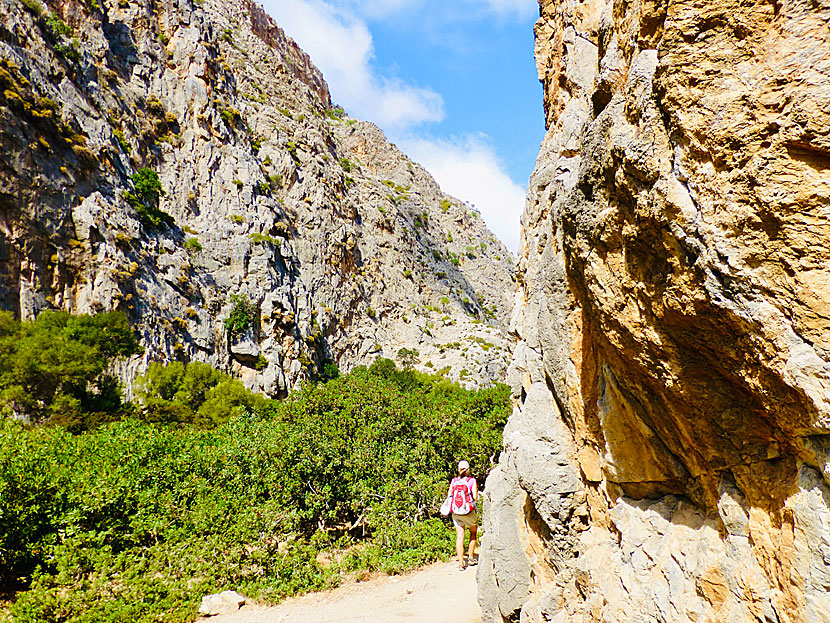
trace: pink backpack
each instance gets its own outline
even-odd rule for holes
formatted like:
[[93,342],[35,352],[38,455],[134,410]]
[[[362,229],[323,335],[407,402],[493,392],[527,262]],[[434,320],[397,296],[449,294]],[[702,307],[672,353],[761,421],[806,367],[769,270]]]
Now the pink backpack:
[[466,515],[475,509],[475,503],[473,499],[473,487],[474,479],[470,477],[463,478],[457,477],[451,481],[451,512],[458,515]]

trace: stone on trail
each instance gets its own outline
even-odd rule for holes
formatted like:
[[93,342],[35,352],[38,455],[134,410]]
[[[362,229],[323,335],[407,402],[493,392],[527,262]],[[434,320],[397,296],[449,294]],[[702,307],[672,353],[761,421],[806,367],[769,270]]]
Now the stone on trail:
[[212,616],[236,612],[246,602],[246,598],[238,593],[228,590],[220,593],[207,595],[202,598],[198,613],[207,616]]

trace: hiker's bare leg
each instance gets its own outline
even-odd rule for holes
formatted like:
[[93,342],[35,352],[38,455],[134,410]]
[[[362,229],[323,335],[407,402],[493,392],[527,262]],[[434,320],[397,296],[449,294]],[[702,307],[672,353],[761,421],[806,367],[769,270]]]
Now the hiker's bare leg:
[[469,558],[472,563],[474,556],[477,543],[477,525],[474,525],[469,528],[470,532],[469,553]]
[[456,549],[458,560],[459,565],[463,566],[464,562],[464,528],[459,526],[455,526],[456,534]]

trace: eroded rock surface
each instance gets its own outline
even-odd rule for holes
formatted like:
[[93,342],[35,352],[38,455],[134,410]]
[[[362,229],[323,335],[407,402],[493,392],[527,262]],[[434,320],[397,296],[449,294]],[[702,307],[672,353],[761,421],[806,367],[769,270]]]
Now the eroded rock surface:
[[728,621],[817,622],[830,620],[830,483],[827,449],[830,445],[830,244],[830,3],[823,1],[543,1],[536,28],[538,73],[544,85],[548,129],[529,189],[520,254],[520,289],[512,323],[521,338],[508,374],[517,399],[499,468],[489,478],[480,597],[487,621]]
[[[387,142],[376,126],[350,118],[331,103],[326,82],[310,60],[257,5],[247,0],[99,0],[95,2],[11,0],[0,4],[0,188],[0,306],[28,319],[47,308],[79,312],[124,309],[138,326],[146,352],[121,370],[128,381],[151,360],[200,360],[235,373],[252,389],[278,396],[333,361],[344,371],[382,355],[394,358],[402,347],[418,351],[413,364],[474,386],[503,378],[511,344],[504,331],[513,299],[513,258],[468,205],[443,193],[428,173]],[[157,172],[164,192],[158,207],[176,221],[173,226],[143,223],[128,193],[133,191],[132,176],[143,166]],[[249,301],[257,311],[243,335],[230,336],[222,323],[233,307],[232,295]]]

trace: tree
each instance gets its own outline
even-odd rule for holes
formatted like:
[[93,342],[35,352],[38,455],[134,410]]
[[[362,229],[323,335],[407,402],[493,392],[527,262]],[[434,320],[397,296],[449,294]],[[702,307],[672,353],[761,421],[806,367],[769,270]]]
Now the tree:
[[265,399],[248,391],[241,382],[203,362],[172,362],[166,365],[154,362],[149,365],[146,373],[136,379],[136,394],[143,402],[141,413],[144,419],[151,422],[189,424],[195,424],[202,427],[211,427],[224,423],[241,408],[262,409]]
[[114,358],[138,354],[141,350],[124,312],[111,312],[95,315],[72,316],[66,312],[44,311],[32,322],[17,322],[9,312],[0,312],[0,408],[29,420],[42,421],[51,418],[63,424],[78,426],[85,416],[94,413],[114,414],[122,408],[120,389],[117,382],[105,372]]
[[417,349],[401,348],[397,354],[397,359],[405,370],[412,369],[419,360],[419,353]]

